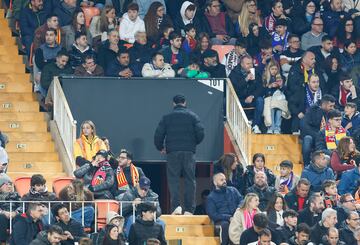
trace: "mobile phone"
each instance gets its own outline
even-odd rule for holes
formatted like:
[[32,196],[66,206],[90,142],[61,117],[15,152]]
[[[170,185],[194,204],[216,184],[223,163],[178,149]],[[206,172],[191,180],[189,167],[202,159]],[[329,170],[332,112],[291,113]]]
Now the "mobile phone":
[[255,68],[250,68],[250,72],[254,77],[255,79]]

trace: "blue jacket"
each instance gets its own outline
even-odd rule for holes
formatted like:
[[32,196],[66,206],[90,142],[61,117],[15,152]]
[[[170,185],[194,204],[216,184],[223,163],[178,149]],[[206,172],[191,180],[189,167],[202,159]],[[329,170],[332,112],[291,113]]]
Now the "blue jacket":
[[348,117],[344,115],[342,119],[342,127],[344,127],[345,128],[347,124],[351,122],[352,124],[352,128],[349,129],[349,130],[351,137],[353,133],[356,129],[360,128],[360,113],[357,111],[353,116],[351,119]]
[[105,74],[106,76],[115,77],[120,77],[119,73],[124,70],[128,68],[132,71],[133,75],[133,77],[141,77],[141,74],[140,69],[136,63],[130,64],[127,66],[121,65],[117,58],[113,60],[113,61],[109,63],[107,69],[105,70]]
[[335,176],[332,169],[328,167],[326,167],[322,169],[318,168],[314,163],[310,163],[310,165],[306,166],[302,173],[301,178],[305,178],[309,180],[311,184],[311,191],[316,192],[317,192],[321,191],[321,187],[322,183],[326,180],[335,180]]
[[49,13],[43,9],[37,12],[34,12],[29,5],[25,8],[21,10],[20,17],[20,27],[21,35],[24,36],[29,36],[33,37],[36,29],[42,25],[46,22],[46,18]]
[[238,207],[241,201],[242,201],[242,197],[235,187],[228,186],[225,190],[220,189],[216,189],[212,191],[209,195],[207,199],[207,205],[206,207],[207,213],[212,221],[216,222],[221,221],[229,221]]
[[345,18],[349,17],[349,14],[344,11],[337,12],[331,10],[324,12],[322,18],[324,21],[324,30],[332,39],[335,35],[337,30],[340,23],[341,18],[340,17],[342,14]]
[[358,186],[360,178],[360,174],[359,169],[358,167],[355,168],[347,171],[343,173],[339,184],[338,187],[338,191],[340,195],[347,193],[349,193],[353,194],[356,190]]

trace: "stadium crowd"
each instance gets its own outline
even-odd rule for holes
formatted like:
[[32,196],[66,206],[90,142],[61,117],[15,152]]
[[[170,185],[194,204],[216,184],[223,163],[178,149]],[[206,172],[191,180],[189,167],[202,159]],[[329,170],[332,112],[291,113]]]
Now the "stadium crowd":
[[[190,200],[183,211],[172,195],[172,214],[207,214],[221,230],[221,244],[324,244],[360,244],[360,152],[360,115],[358,111],[360,104],[360,2],[356,0],[276,0],[272,1],[238,0],[91,0],[5,0],[8,17],[17,23],[23,50],[32,66],[34,88],[45,110],[51,111],[52,103],[50,89],[54,76],[70,74],[77,76],[145,77],[154,78],[178,77],[191,78],[229,78],[242,105],[252,123],[253,133],[279,134],[287,132],[301,137],[304,169],[299,177],[293,173],[293,162],[286,160],[280,163],[280,175],[276,176],[265,164],[266,156],[260,153],[254,154],[252,164],[244,167],[235,154],[225,154],[214,164],[213,189],[202,193],[203,203],[195,208],[193,204],[194,188],[184,196]],[[117,157],[112,153],[108,139],[97,136],[95,126],[90,120],[81,124],[81,134],[73,146],[76,162],[75,179],[56,196],[47,190],[45,177],[36,174],[32,176],[30,191],[21,198],[14,188],[12,180],[6,174],[9,161],[6,151],[7,137],[0,132],[0,244],[75,244],[162,244],[166,243],[164,235],[165,223],[159,218],[161,214],[158,194],[151,190],[151,181],[134,162],[131,152],[123,149]],[[204,136],[200,121],[186,107],[185,98],[174,96],[174,113],[191,114],[196,122],[196,131],[186,131],[186,123],[176,125],[182,129],[174,132],[174,151],[192,152],[188,157],[188,166],[173,158],[173,164],[181,164],[184,171],[194,167],[192,161],[196,146]],[[96,199],[110,199],[129,202],[123,204],[122,216],[109,211],[105,227],[99,231],[91,230],[95,217],[95,210],[91,204],[81,205],[81,201],[92,201]],[[160,123],[154,138],[157,149],[171,156],[168,142],[164,141],[165,116]],[[233,45],[233,49],[220,60],[214,45]],[[50,208],[41,201],[74,201],[75,205],[53,204]],[[89,9],[98,10],[101,14],[90,17],[84,12]],[[183,132],[192,137],[176,141]],[[9,203],[1,201],[15,201],[11,208]],[[89,227],[91,235],[83,231]],[[26,205],[15,202],[27,201]]]

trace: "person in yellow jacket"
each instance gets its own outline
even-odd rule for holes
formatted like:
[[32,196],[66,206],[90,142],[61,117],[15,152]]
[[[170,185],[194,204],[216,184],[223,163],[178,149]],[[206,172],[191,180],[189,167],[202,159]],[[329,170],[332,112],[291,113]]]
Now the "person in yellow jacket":
[[83,162],[89,161],[91,162],[98,151],[102,150],[106,150],[107,152],[107,148],[105,144],[96,134],[96,130],[95,125],[92,121],[88,120],[84,121],[81,125],[81,130],[80,137],[78,138],[74,144],[74,155],[76,162],[77,165],[81,166]]

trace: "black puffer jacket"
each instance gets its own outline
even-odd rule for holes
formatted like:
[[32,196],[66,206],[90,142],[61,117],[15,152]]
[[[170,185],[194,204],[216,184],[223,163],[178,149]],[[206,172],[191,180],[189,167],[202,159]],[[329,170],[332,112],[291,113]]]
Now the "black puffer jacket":
[[[254,179],[255,175],[254,166],[252,165],[248,165],[246,168],[244,175],[245,188],[247,189],[247,188],[251,187],[254,183]],[[269,169],[265,167],[264,166],[265,173],[267,177],[267,182],[269,186],[274,187],[276,178],[273,172]]]
[[160,152],[164,147],[164,139],[165,143],[166,152],[168,153],[176,151],[191,151],[195,153],[196,149],[196,145],[200,144],[204,137],[204,128],[199,118],[195,113],[188,109],[184,106],[180,105],[176,105],[173,111],[162,118],[155,132],[154,141],[156,147]]
[[319,103],[310,107],[310,108],[305,114],[303,126],[301,130],[301,136],[303,137],[307,135],[312,135],[314,142],[320,129],[321,123],[323,116],[324,116],[326,120],[327,116],[325,112],[320,107]]
[[263,189],[260,189],[258,186],[254,185],[247,189],[247,193],[254,193],[258,195],[259,197],[259,208],[261,211],[265,211],[266,206],[267,208],[268,203],[273,197],[276,193],[276,189],[273,187],[269,186]]
[[134,224],[131,226],[128,240],[130,245],[142,245],[146,243],[147,239],[151,238],[155,238],[159,240],[161,245],[163,245],[167,244],[165,239],[163,227],[153,221],[145,221],[139,218],[137,218]]

